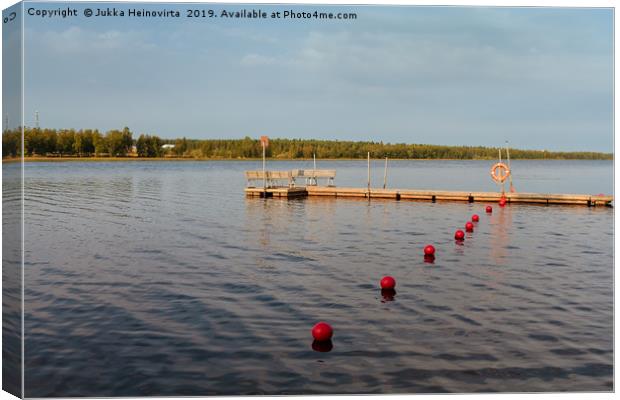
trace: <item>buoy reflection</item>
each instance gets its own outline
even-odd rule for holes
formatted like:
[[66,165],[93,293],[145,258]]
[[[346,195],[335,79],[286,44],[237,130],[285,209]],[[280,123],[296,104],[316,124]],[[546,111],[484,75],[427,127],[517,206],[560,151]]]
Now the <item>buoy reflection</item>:
[[321,352],[330,352],[333,348],[333,344],[331,340],[324,341],[320,341],[314,340],[312,344],[312,348],[314,351]]
[[424,258],[424,262],[427,263],[434,264],[435,259],[434,255],[425,255]]
[[383,289],[382,288],[381,293],[383,300],[383,302],[393,301],[396,294],[396,291],[393,289]]

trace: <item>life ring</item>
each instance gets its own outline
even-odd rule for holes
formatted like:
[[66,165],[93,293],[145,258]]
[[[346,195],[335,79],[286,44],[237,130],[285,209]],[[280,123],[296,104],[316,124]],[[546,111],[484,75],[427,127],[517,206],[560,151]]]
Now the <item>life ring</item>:
[[510,174],[510,170],[506,164],[500,162],[492,166],[491,171],[491,176],[494,181],[498,183],[502,183],[507,179]]

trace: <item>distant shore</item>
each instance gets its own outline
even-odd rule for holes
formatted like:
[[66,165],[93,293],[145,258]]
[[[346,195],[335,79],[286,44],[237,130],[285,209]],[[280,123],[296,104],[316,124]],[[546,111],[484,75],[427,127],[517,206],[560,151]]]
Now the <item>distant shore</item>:
[[512,159],[613,159],[613,153],[586,151],[562,151],[532,150],[502,147],[400,143],[385,143],[381,141],[368,141],[272,138],[265,142],[249,137],[230,139],[189,139],[185,138],[165,139],[155,135],[140,134],[136,139],[128,127],[108,131],[104,134],[96,129],[55,129],[27,127],[23,129],[4,130],[3,135],[3,157],[17,157],[20,153],[27,155],[29,161],[70,161],[74,159],[84,161],[157,160],[174,161],[197,160],[256,160],[265,155],[270,160],[285,160],[312,159],[313,155],[323,160],[341,160],[366,159],[368,153],[380,159],[386,156],[393,160],[404,159],[425,160],[429,159],[446,160],[496,160],[501,152]]
[[[71,157],[73,156],[60,157],[28,156],[24,158],[24,162],[147,162],[151,161],[164,162],[195,161],[261,161],[261,158],[202,158],[180,157]],[[492,161],[497,159],[489,158],[477,158],[473,159],[451,158],[390,158],[389,161],[404,161],[408,160],[419,161]],[[610,161],[614,158],[604,159],[587,159],[549,158],[545,159],[537,158],[521,158],[516,160],[545,161]],[[301,161],[303,162],[312,161],[312,158],[267,158],[267,162],[288,161]],[[365,158],[322,158],[317,161],[365,161]],[[14,163],[22,160],[18,157],[8,157],[2,159],[2,163]],[[384,160],[384,158],[370,158],[373,160]]]

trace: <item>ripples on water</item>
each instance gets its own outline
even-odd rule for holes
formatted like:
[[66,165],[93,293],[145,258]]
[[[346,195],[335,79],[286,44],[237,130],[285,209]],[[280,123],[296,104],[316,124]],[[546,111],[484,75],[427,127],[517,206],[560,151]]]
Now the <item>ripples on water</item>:
[[[613,210],[601,208],[512,205],[487,216],[482,204],[397,202],[336,199],[267,200],[243,198],[243,170],[256,168],[255,163],[70,163],[26,164],[26,396],[97,396],[334,393],[412,393],[435,392],[612,390]],[[335,329],[332,352],[313,352],[310,328],[319,320],[329,321]],[[417,187],[426,170],[396,166],[394,178],[403,187]],[[346,185],[365,178],[364,163],[334,163]],[[482,218],[462,246],[455,244],[452,234],[475,212]],[[386,273],[397,278],[397,292],[392,300],[383,298],[377,284]],[[421,249],[430,242],[438,248],[434,264],[424,263]],[[598,176],[612,167],[608,164],[588,164]],[[601,188],[582,187],[572,191],[611,191],[611,180]],[[523,163],[522,174],[545,174],[546,168],[528,170]],[[472,169],[486,172],[487,164],[472,163]]]
[[2,197],[2,226],[3,230],[2,239],[2,336],[3,390],[16,394],[21,393],[21,367],[22,363],[21,350],[22,345],[21,336],[22,307],[21,296],[22,281],[21,256],[22,197],[21,182],[22,173],[21,164],[11,164],[3,164],[2,179],[3,192]]

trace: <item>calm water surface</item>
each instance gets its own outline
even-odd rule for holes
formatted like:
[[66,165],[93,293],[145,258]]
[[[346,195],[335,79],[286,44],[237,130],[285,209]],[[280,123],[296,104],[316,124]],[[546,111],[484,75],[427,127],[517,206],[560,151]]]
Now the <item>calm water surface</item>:
[[[117,163],[26,163],[25,267],[26,297],[26,396],[99,396],[341,393],[401,393],[511,391],[609,391],[613,389],[613,284],[613,209],[601,208],[512,205],[486,216],[483,203],[433,203],[334,199],[269,200],[244,198],[244,170],[260,168],[257,162],[125,162]],[[587,161],[514,161],[515,185],[518,191],[612,193],[612,163]],[[488,172],[491,162],[425,161],[390,162],[389,187],[494,191]],[[364,186],[367,168],[364,161],[320,162],[319,167],[337,169],[339,186]],[[314,352],[309,329],[322,319],[336,329],[331,353]],[[474,212],[482,217],[463,245],[454,243],[453,234]],[[393,299],[383,297],[377,287],[381,277],[388,274],[397,278],[397,293]],[[427,242],[438,247],[434,264],[425,263],[420,253]],[[310,168],[308,161],[271,163],[272,169]],[[382,160],[373,164],[373,185],[382,186]]]

